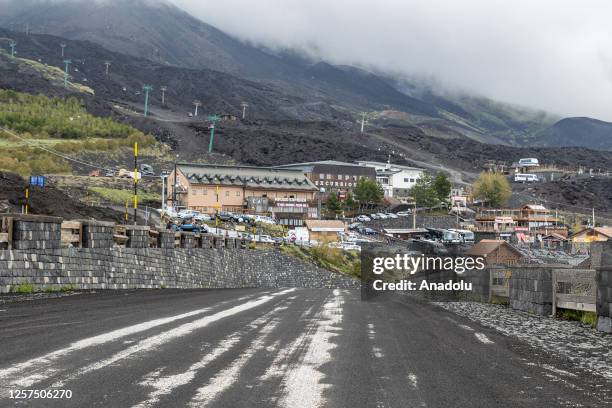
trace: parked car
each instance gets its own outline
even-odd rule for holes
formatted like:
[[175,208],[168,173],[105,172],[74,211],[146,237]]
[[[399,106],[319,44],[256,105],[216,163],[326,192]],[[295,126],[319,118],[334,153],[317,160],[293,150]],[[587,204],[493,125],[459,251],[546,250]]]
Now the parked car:
[[356,217],[357,221],[364,222],[372,221],[371,220],[371,218],[365,215],[360,215]]
[[374,229],[365,227],[362,233],[362,234],[367,235],[376,235],[377,233]]
[[191,219],[201,214],[199,213],[201,212],[197,211],[186,209],[187,210],[183,210],[179,211],[178,216],[179,218],[184,219]]
[[380,219],[387,219],[389,218],[386,214],[382,213],[378,213],[376,214],[379,218]]
[[396,213],[397,216],[402,217],[406,217],[412,215],[412,211],[411,210],[407,210],[405,211],[401,211]]
[[212,217],[210,215],[201,213],[194,216],[192,218],[198,221],[211,221],[212,219]]
[[356,223],[349,224],[348,227],[349,230],[356,230],[361,226],[363,226],[363,224],[359,222],[354,222]]
[[255,221],[258,222],[266,224],[276,224],[276,222],[273,218],[265,216],[261,216],[259,215],[255,217]]
[[380,218],[379,214],[373,213],[372,215],[371,213],[369,217],[373,220],[378,219],[380,219]]
[[387,218],[395,219],[399,218],[397,217],[399,216],[393,213],[386,213]]
[[232,214],[228,212],[221,211],[217,213],[216,216],[219,220],[224,221],[229,221],[231,220],[233,215]]
[[109,169],[105,171],[104,176],[107,177],[114,177],[115,175],[115,171],[111,169]]
[[152,166],[143,163],[143,164],[140,165],[140,168],[142,175],[147,176],[154,176],[155,174],[155,173]]
[[258,238],[258,242],[267,243],[276,243],[276,241],[269,236],[267,235],[260,235]]

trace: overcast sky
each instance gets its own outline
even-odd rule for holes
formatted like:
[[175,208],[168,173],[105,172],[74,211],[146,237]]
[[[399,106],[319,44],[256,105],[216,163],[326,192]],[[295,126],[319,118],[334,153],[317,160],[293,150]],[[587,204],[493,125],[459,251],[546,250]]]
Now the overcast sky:
[[612,121],[612,1],[604,0],[288,0],[171,0],[176,4],[203,20],[237,37],[274,47],[300,48],[316,53],[330,62],[356,64],[433,77],[452,89],[470,90],[499,100],[535,107],[570,116],[589,116]]

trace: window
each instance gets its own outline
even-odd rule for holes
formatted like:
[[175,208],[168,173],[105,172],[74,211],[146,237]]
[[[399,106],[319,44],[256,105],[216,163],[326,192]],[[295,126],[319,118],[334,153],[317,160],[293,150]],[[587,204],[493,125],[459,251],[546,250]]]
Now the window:
[[194,195],[197,195],[197,189],[195,188],[193,188],[191,192],[193,196]]
[[332,174],[327,174],[326,177],[328,180],[331,179],[332,179]]
[[230,192],[228,191],[226,191],[225,194],[226,197],[229,197],[230,196]]
[[208,190],[205,188],[203,190],[203,195],[207,195]]
[[404,182],[410,182],[410,179],[408,178],[404,178]]
[[236,197],[240,197],[241,194],[240,191],[236,191]]

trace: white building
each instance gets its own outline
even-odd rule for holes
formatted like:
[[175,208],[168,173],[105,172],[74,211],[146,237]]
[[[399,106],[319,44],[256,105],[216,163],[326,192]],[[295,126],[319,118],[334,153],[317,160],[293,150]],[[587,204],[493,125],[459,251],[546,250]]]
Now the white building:
[[409,191],[424,174],[424,169],[388,163],[368,161],[359,161],[358,164],[362,166],[375,168],[376,174],[376,179],[383,188],[386,197],[393,197],[400,199],[409,196]]

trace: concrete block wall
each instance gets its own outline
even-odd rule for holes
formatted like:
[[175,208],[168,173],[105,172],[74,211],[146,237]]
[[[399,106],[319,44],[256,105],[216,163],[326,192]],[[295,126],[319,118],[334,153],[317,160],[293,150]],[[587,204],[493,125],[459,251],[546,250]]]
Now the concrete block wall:
[[150,228],[146,226],[130,225],[132,226],[126,226],[126,235],[128,238],[126,245],[127,248],[149,248],[149,232]]
[[158,234],[157,242],[157,246],[158,248],[169,249],[173,249],[175,246],[175,233],[172,231],[160,231]]
[[62,218],[56,217],[33,215],[5,214],[0,214],[0,217],[11,217],[13,221],[12,228],[12,247],[15,249],[52,249],[61,247],[61,226]]
[[194,248],[195,234],[192,232],[182,232],[181,235],[181,248]]
[[597,329],[604,332],[612,333],[612,242],[602,242],[597,244],[597,249],[593,252],[598,252],[600,257],[599,262],[595,265],[596,273],[597,290],[596,303],[596,313],[598,317],[597,324]]
[[552,311],[552,269],[560,266],[550,266],[544,267],[540,265],[536,266],[525,265],[521,266],[511,267],[512,275],[510,279],[510,306],[514,309],[520,310],[539,315],[550,315]]
[[113,238],[114,230],[114,223],[89,220],[80,220],[82,227],[82,248],[111,248],[114,244]]

